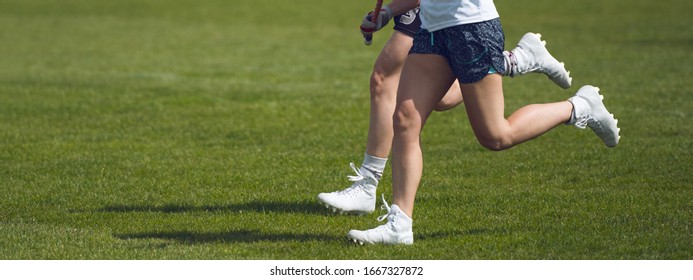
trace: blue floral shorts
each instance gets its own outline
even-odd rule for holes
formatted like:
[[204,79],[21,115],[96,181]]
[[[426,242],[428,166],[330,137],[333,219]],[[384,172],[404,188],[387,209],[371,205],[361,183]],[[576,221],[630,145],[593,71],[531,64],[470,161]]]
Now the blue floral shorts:
[[478,82],[490,73],[505,73],[505,68],[503,52],[504,48],[504,33],[499,18],[477,23],[454,26],[430,33],[424,29],[420,29],[415,36],[413,45],[409,54],[437,54],[446,58],[454,74],[462,84]]

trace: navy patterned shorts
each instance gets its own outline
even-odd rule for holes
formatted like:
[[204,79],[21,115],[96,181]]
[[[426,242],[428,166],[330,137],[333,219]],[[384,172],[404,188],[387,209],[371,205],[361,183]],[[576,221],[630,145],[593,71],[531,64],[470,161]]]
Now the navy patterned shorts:
[[503,53],[504,49],[504,33],[499,19],[494,19],[489,21],[455,26],[436,31],[431,33],[422,28],[415,36],[413,45],[409,54],[437,54],[446,58],[454,74],[462,84],[478,82],[490,73],[498,72],[503,74],[505,70]]

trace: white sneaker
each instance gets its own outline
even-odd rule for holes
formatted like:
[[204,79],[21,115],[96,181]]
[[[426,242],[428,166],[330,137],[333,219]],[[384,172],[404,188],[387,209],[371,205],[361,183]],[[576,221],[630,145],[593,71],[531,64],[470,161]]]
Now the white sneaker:
[[541,41],[541,34],[527,33],[520,40],[516,48],[511,51],[505,51],[506,61],[506,69],[508,76],[512,77],[529,73],[544,73],[555,83],[559,86],[565,89],[571,87],[572,79],[570,76],[570,72],[565,69],[565,65],[554,58],[545,47],[546,41]]
[[574,105],[574,117],[572,117],[570,122],[579,128],[584,129],[589,126],[608,147],[615,147],[618,143],[620,139],[620,130],[617,126],[618,120],[614,118],[614,115],[609,113],[602,101],[603,95],[599,94],[599,88],[587,85],[583,87],[572,97],[568,100]]
[[367,169],[362,167],[358,170],[353,163],[349,164],[356,174],[356,176],[348,176],[349,180],[354,182],[349,188],[339,191],[328,193],[320,193],[317,198],[324,205],[329,209],[331,208],[333,212],[357,214],[366,214],[371,213],[375,210],[376,198],[376,192],[378,181],[372,173]]
[[398,206],[394,204],[388,207],[383,196],[383,202],[382,209],[388,210],[388,213],[382,216],[378,217],[378,221],[384,221],[387,217],[387,223],[372,229],[363,231],[355,230],[350,230],[347,235],[348,238],[354,242],[361,245],[366,244],[404,244],[408,245],[413,244],[413,233],[412,229],[413,225],[413,220],[400,210]]

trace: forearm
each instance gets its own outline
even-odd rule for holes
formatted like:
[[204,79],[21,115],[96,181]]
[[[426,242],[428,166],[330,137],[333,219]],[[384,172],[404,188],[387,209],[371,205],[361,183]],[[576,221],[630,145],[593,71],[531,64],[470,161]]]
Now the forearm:
[[388,6],[392,11],[393,16],[402,14],[406,12],[419,6],[419,0],[393,0],[393,1],[386,5],[388,5]]

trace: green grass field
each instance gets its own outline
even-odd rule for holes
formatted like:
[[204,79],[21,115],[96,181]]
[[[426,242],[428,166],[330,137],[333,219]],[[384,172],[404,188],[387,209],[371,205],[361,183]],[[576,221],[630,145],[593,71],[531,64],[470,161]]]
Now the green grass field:
[[[511,48],[526,31],[540,32],[554,55],[564,61],[574,77],[574,88],[562,91],[541,74],[505,80],[507,113],[525,104],[566,100],[584,83],[600,86],[607,105],[620,121],[622,140],[616,149],[607,149],[593,133],[563,126],[539,138],[504,152],[488,152],[475,141],[463,108],[433,115],[423,134],[425,168],[415,214],[415,244],[411,246],[355,246],[344,238],[349,229],[375,227],[378,213],[366,216],[335,216],[316,204],[316,194],[348,187],[349,162],[360,163],[364,152],[368,118],[368,81],[372,63],[392,29],[376,34],[373,46],[364,47],[357,25],[375,1],[273,0],[195,1],[131,0],[113,1],[73,0],[0,0],[0,259],[556,259],[693,259],[693,115],[692,1],[575,0],[559,2],[544,0],[496,1],[506,31],[506,48]],[[391,197],[389,167],[379,190]]]

